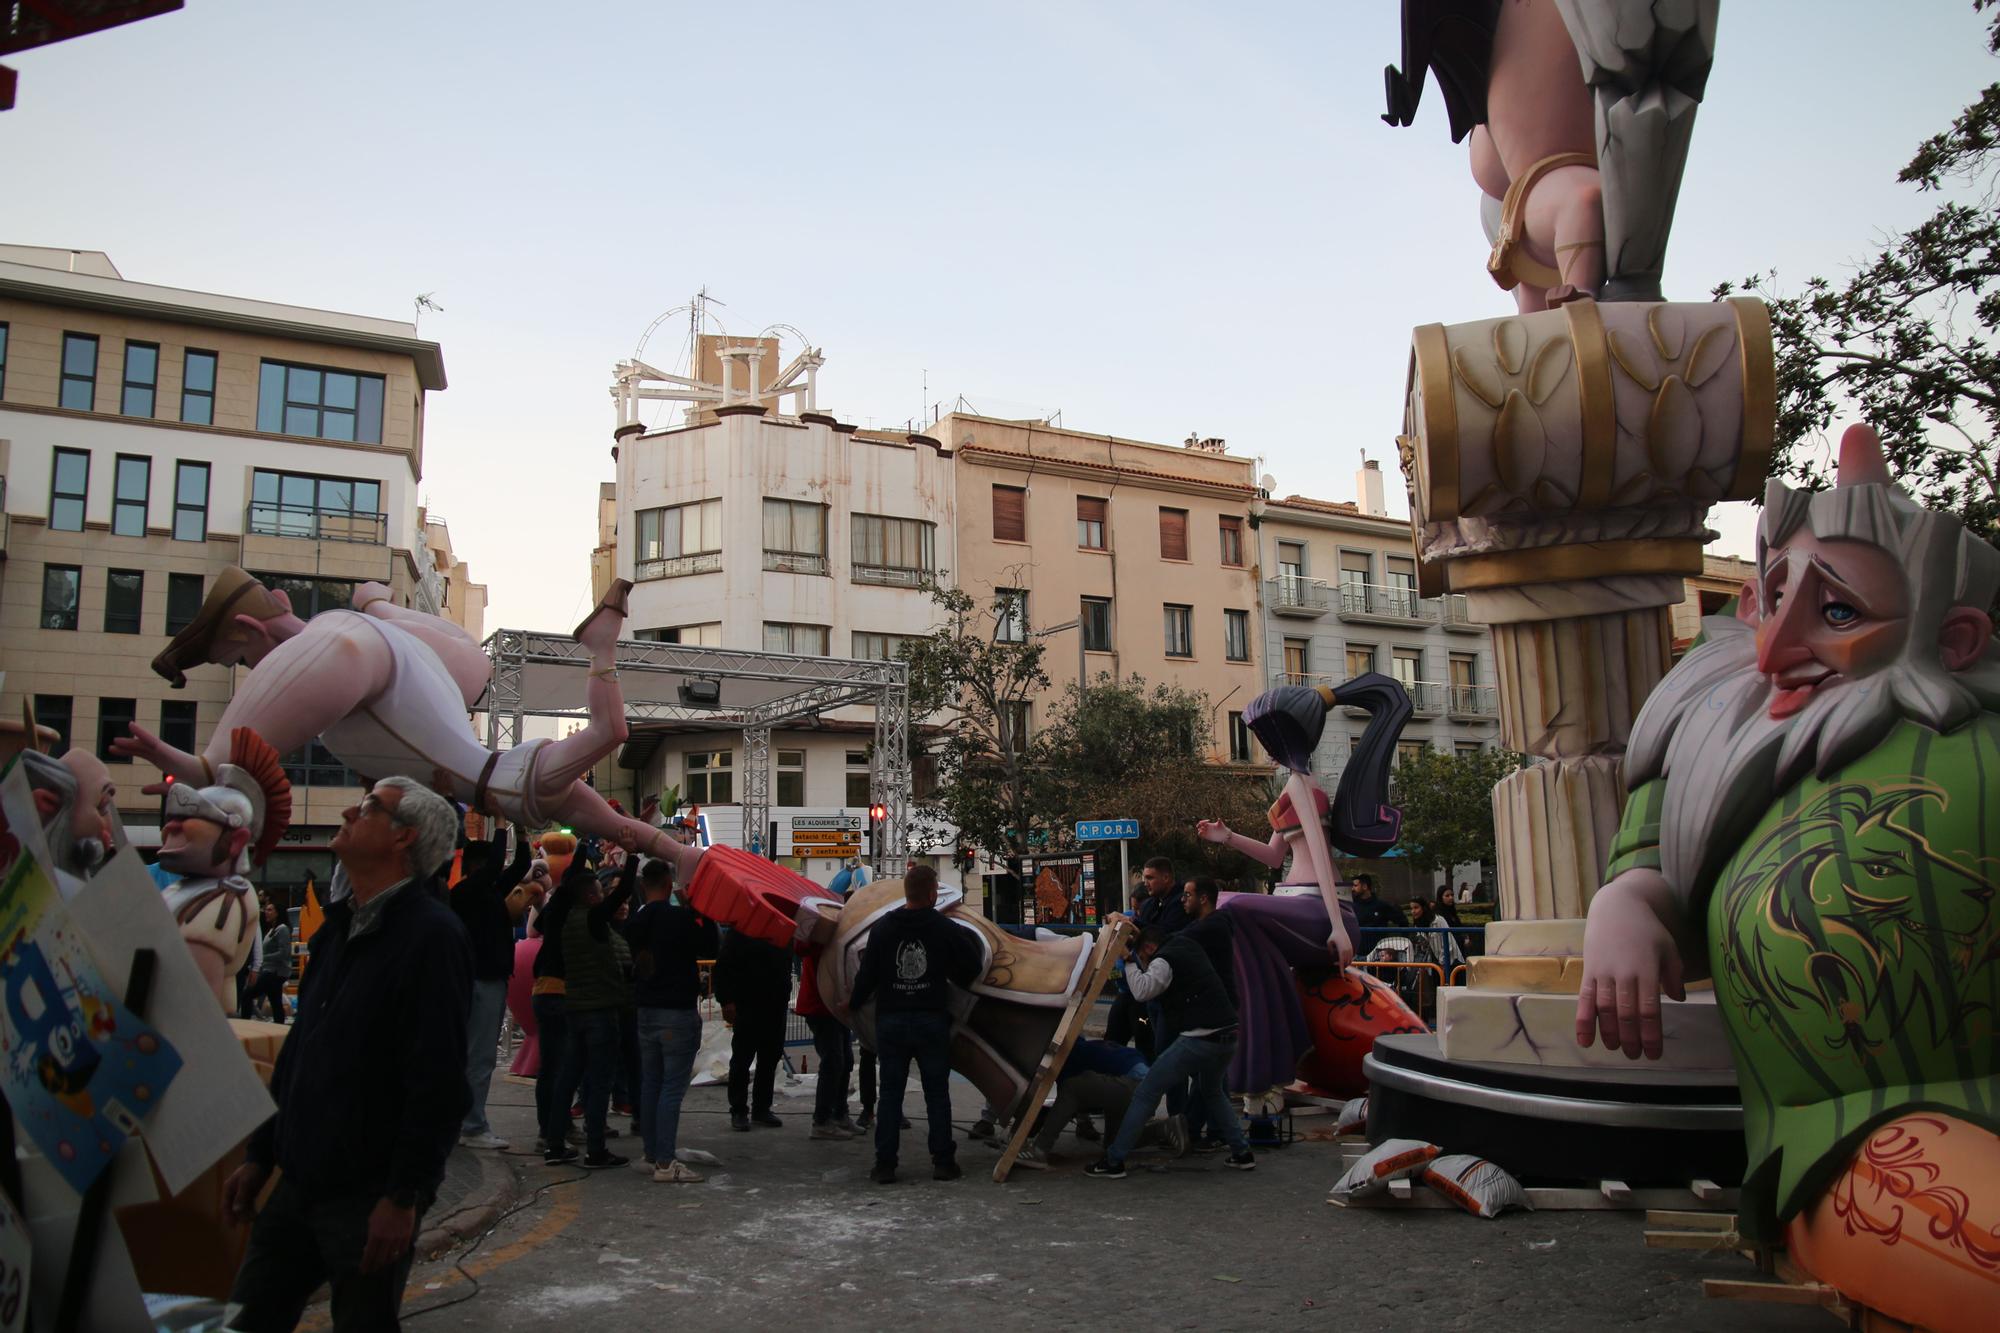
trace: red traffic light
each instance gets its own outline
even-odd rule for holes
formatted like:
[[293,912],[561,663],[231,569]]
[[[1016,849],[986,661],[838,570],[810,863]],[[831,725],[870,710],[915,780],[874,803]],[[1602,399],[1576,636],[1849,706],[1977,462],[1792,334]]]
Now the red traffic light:
[[887,810],[885,805],[879,803],[869,806],[869,816],[872,822],[881,823],[886,821]]

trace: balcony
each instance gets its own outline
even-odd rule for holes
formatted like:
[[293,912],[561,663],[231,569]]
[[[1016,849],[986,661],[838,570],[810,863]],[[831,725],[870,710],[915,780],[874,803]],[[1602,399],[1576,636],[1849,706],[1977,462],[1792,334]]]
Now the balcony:
[[1451,594],[1431,600],[1437,604],[1439,611],[1438,620],[1444,630],[1451,632],[1476,634],[1485,632],[1488,627],[1485,622],[1479,621],[1470,616],[1468,598],[1462,594]]
[[1410,697],[1414,713],[1418,716],[1436,716],[1445,709],[1447,688],[1442,683],[1399,680]]
[[1328,585],[1322,580],[1309,579],[1299,576],[1280,574],[1267,580],[1267,605],[1273,614],[1306,619],[1317,618],[1325,614],[1329,606]]
[[853,564],[851,577],[853,583],[903,588],[918,588],[933,577],[934,571],[928,569],[864,563]]
[[828,572],[828,561],[826,555],[802,552],[780,551],[765,549],[763,567],[766,571],[805,575],[826,576]]
[[1274,684],[1312,687],[1331,686],[1337,683],[1333,677],[1327,675],[1308,672],[1286,672],[1278,672],[1273,679]]
[[658,559],[636,561],[634,581],[644,581],[689,576],[719,571],[723,565],[720,550]]
[[1448,693],[1447,707],[1451,717],[1467,719],[1491,719],[1497,717],[1497,687],[1489,685],[1479,685],[1454,683],[1444,687]]
[[387,545],[386,515],[361,511],[337,510],[254,501],[247,507],[244,525],[245,535],[290,538],[372,545]]
[[1422,599],[1413,586],[1369,584],[1345,581],[1339,587],[1337,613],[1343,621],[1402,625],[1432,623],[1440,617],[1437,599]]

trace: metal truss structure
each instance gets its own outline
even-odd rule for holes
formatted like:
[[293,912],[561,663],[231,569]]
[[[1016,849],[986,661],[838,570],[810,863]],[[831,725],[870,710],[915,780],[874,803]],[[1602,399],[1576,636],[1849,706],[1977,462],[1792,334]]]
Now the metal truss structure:
[[[875,856],[874,872],[899,874],[907,848],[910,786],[908,668],[904,662],[811,657],[639,641],[620,641],[616,660],[629,723],[662,722],[741,730],[745,748],[744,827],[765,856],[770,819],[771,730],[854,704],[873,707],[876,735],[870,751],[870,800],[887,811]],[[525,717],[583,718],[590,653],[568,635],[501,629],[483,644],[494,665],[486,700],[488,746],[497,751],[520,745]],[[711,684],[717,693],[714,704],[690,702],[690,688],[702,693]]]

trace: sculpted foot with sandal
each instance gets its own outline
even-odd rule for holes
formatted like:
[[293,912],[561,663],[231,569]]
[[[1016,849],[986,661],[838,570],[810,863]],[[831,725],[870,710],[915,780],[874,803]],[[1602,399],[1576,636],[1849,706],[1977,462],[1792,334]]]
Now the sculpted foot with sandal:
[[1892,483],[1873,430],[1854,426],[1842,440],[1838,487],[1814,495],[1771,482],[1758,539],[1758,579],[1744,587],[1736,619],[1710,618],[1700,644],[1658,686],[1636,722],[1625,772],[1630,791],[1606,882],[1590,903],[1576,1037],[1657,1059],[1662,1047],[1660,996],[1711,975],[1738,1066],[1749,1152],[1739,1225],[1746,1235],[1784,1247],[1808,1272],[1875,1310],[1930,1329],[1986,1327],[2000,1299],[2000,727],[2000,650],[1990,613],[2000,589],[2000,553],[1947,515],[1926,511]]

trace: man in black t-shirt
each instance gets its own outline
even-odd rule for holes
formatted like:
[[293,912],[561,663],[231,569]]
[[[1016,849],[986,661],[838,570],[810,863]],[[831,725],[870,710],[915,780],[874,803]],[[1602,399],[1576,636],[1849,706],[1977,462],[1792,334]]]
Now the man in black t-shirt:
[[911,1061],[919,1066],[929,1124],[928,1145],[934,1164],[933,1179],[952,1180],[963,1174],[956,1163],[949,1090],[950,986],[968,986],[979,974],[983,960],[971,930],[948,920],[936,910],[937,875],[929,866],[914,866],[905,873],[903,908],[886,914],[872,926],[859,966],[849,1012],[875,1002],[874,1029],[880,1064],[880,1098],[875,1121],[876,1162],[871,1178],[884,1185],[896,1181],[902,1106]]
[[510,1144],[492,1133],[485,1111],[497,1057],[499,1031],[506,1014],[506,990],[513,968],[515,949],[513,922],[524,906],[513,899],[514,890],[525,876],[531,859],[531,847],[527,838],[518,838],[513,860],[505,860],[505,827],[498,827],[489,842],[468,844],[464,853],[464,874],[450,892],[448,903],[466,929],[473,949],[473,976],[466,1068],[471,1104],[461,1125],[460,1143],[464,1146],[505,1152]]

